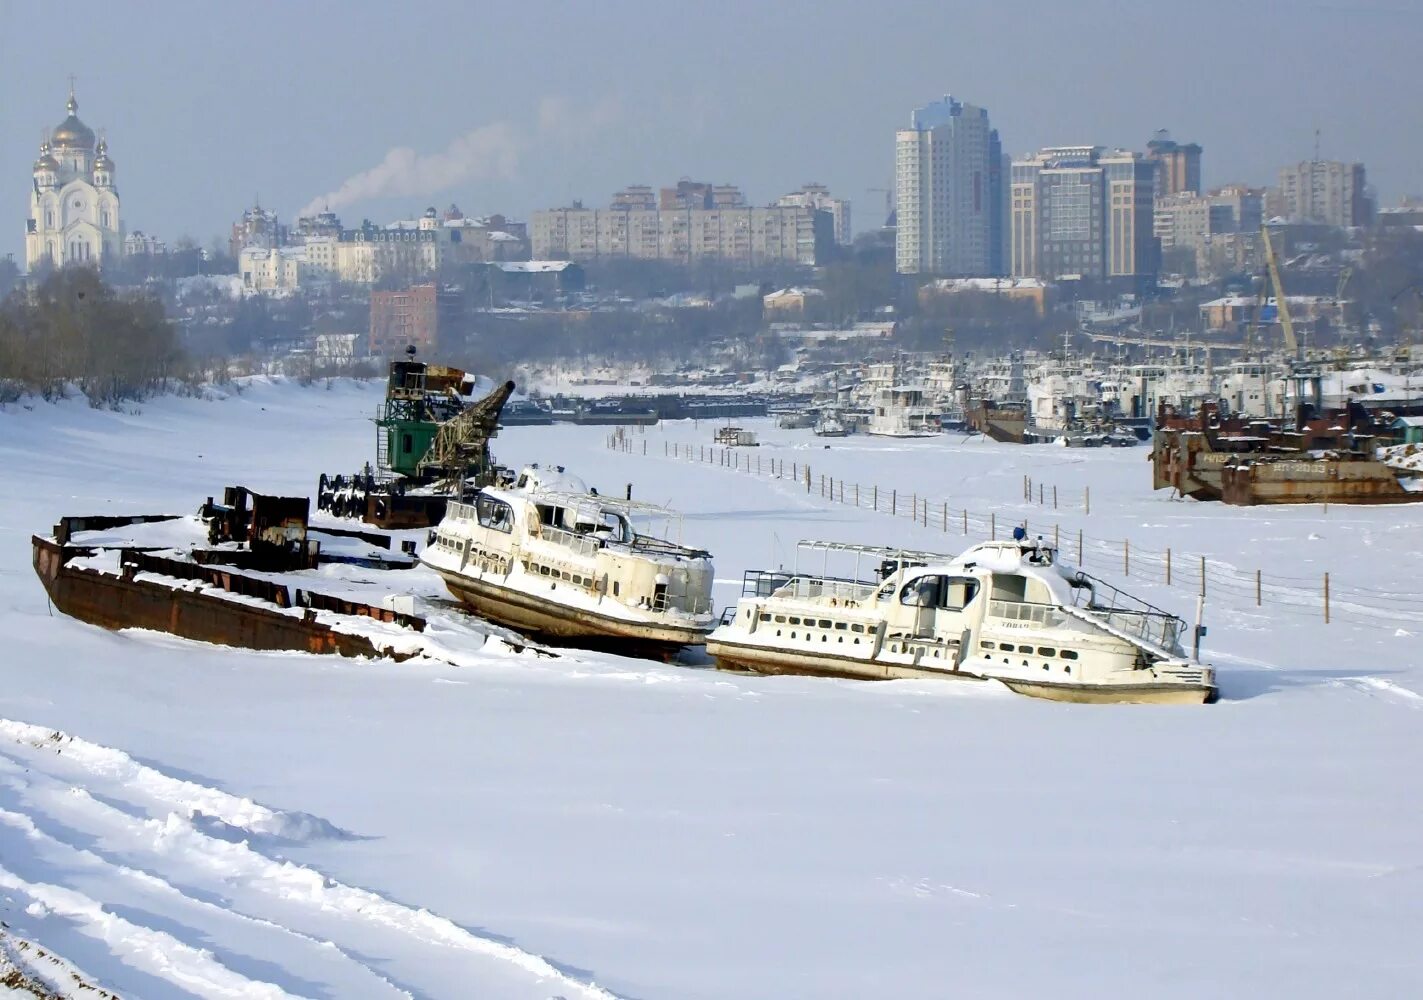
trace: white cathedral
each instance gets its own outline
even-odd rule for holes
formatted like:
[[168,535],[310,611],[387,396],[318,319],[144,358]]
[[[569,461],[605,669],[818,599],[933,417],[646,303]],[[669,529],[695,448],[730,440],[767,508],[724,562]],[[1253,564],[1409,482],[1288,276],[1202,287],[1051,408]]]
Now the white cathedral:
[[75,263],[97,265],[119,260],[123,249],[123,236],[119,213],[119,196],[114,184],[114,165],[107,153],[106,139],[95,140],[95,132],[77,118],[77,104],[72,87],[67,104],[67,116],[40,147],[40,156],[34,165],[30,212],[26,229],[26,264],[29,272],[47,263],[56,267]]

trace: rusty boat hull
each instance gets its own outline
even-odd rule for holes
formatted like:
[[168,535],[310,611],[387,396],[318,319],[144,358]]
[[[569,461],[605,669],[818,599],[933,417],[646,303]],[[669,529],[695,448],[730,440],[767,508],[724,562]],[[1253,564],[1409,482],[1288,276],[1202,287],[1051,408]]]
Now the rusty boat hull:
[[519,590],[432,566],[442,578],[451,594],[470,612],[530,636],[564,645],[579,644],[640,656],[666,659],[686,647],[704,645],[709,629],[652,622],[640,622],[543,599]]
[[[209,570],[215,580],[227,582],[224,590],[244,596],[241,601],[144,578],[126,569],[122,576],[70,564],[71,559],[85,551],[64,546],[51,539],[32,535],[32,561],[36,573],[53,606],[70,617],[111,630],[143,629],[233,648],[405,659],[411,654],[376,645],[366,636],[340,631],[319,620],[310,607],[294,615],[288,588],[226,570]],[[382,609],[351,606],[352,613],[389,621],[409,618]]]

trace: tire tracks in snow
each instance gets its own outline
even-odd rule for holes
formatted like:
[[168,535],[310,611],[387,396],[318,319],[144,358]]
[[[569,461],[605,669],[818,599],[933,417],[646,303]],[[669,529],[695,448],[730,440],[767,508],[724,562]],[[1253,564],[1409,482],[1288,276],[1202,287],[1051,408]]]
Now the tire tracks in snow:
[[[160,942],[192,965],[174,969],[150,960],[146,971],[171,979],[185,975],[209,977],[215,995],[282,996],[281,987],[240,976],[213,958],[210,952],[115,914],[77,890],[41,882],[48,863],[66,874],[78,871],[101,883],[145,890],[147,899],[165,899],[185,928],[188,920],[207,929],[193,935],[218,947],[220,936],[282,942],[290,961],[300,962],[300,950],[320,949],[342,978],[365,976],[368,988],[383,982],[385,995],[420,995],[442,983],[459,982],[485,995],[545,997],[554,992],[600,1000],[618,1000],[612,992],[557,967],[542,956],[467,929],[442,916],[336,881],[310,866],[269,856],[251,845],[265,841],[306,842],[348,835],[316,816],[274,810],[246,798],[162,772],[118,750],[27,723],[0,718],[0,744],[10,742],[11,750],[0,755],[28,773],[0,767],[0,790],[10,789],[0,816],[0,829],[25,837],[34,850],[37,873],[0,872],[0,884],[72,919],[109,944],[116,957],[135,966],[161,949],[120,951],[124,940]],[[320,968],[286,968],[295,983]],[[384,962],[362,958],[362,954],[396,955]],[[399,970],[399,985],[383,971],[387,965]],[[108,929],[125,925],[124,934],[104,936]],[[239,965],[243,948],[230,948]]]

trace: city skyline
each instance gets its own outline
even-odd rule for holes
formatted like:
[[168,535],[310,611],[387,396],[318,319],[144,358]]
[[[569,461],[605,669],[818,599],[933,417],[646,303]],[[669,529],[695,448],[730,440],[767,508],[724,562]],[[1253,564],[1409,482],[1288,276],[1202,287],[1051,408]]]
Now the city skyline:
[[[1007,154],[1058,144],[1091,143],[1142,150],[1158,128],[1205,147],[1204,184],[1273,184],[1281,167],[1312,158],[1319,128],[1322,158],[1364,162],[1383,205],[1423,188],[1423,111],[1400,97],[1416,90],[1417,72],[1408,55],[1423,38],[1423,13],[1364,2],[1303,6],[1289,18],[1271,18],[1264,3],[1226,4],[1211,1],[1157,24],[1166,11],[1129,10],[1103,20],[1069,15],[1060,8],[1028,1],[1011,22],[985,7],[936,12],[895,4],[870,16],[849,5],[727,8],[738,27],[732,47],[713,24],[690,45],[641,2],[591,10],[545,7],[484,11],[424,8],[394,16],[374,6],[263,7],[240,15],[168,5],[140,25],[116,23],[114,8],[78,3],[63,53],[25,44],[18,6],[5,7],[3,78],[9,97],[0,125],[0,171],[27,178],[44,130],[59,121],[72,70],[86,123],[109,136],[122,167],[123,222],[173,243],[186,234],[208,245],[256,195],[288,221],[309,205],[329,204],[347,220],[396,218],[455,201],[470,215],[496,211],[520,217],[579,198],[596,204],[628,185],[685,176],[741,185],[751,204],[763,205],[813,179],[858,205],[857,229],[875,227],[883,210],[877,193],[894,175],[894,136],[908,109],[949,93],[990,110]],[[634,61],[609,59],[609,45],[629,44],[610,24],[639,21],[647,34]],[[172,42],[143,60],[137,32],[166,17]],[[1212,55],[1229,37],[1270,38],[1247,59]],[[1370,51],[1367,74],[1342,67],[1339,51]],[[23,227],[14,225],[0,248],[22,260]],[[28,191],[9,184],[7,202],[22,219]],[[1139,38],[1168,28],[1171,46],[1142,47]],[[792,35],[816,41],[788,49],[779,42]]]

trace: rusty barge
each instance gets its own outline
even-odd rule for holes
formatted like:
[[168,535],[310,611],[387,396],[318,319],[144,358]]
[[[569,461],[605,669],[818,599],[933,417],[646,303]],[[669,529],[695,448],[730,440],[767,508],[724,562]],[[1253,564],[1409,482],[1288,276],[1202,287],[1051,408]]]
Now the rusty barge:
[[[195,517],[173,514],[61,518],[49,536],[32,535],[33,567],[53,606],[68,616],[109,629],[145,629],[228,647],[405,660],[421,654],[449,660],[449,648],[434,648],[423,638],[428,616],[415,613],[417,599],[399,571],[415,567],[412,546],[386,533],[307,525],[308,499],[266,496],[232,486],[218,505],[210,498]],[[476,649],[488,636],[456,610],[441,624],[466,633]]]
[[1382,426],[1359,406],[1315,416],[1310,406],[1301,407],[1292,426],[1283,427],[1263,420],[1222,415],[1216,405],[1207,403],[1196,414],[1180,415],[1163,406],[1158,414],[1153,437],[1153,489],[1172,488],[1185,497],[1242,506],[1273,504],[1335,503],[1373,504],[1423,502],[1423,491],[1415,488],[1409,472],[1389,465],[1376,457],[1377,446],[1387,443]]

